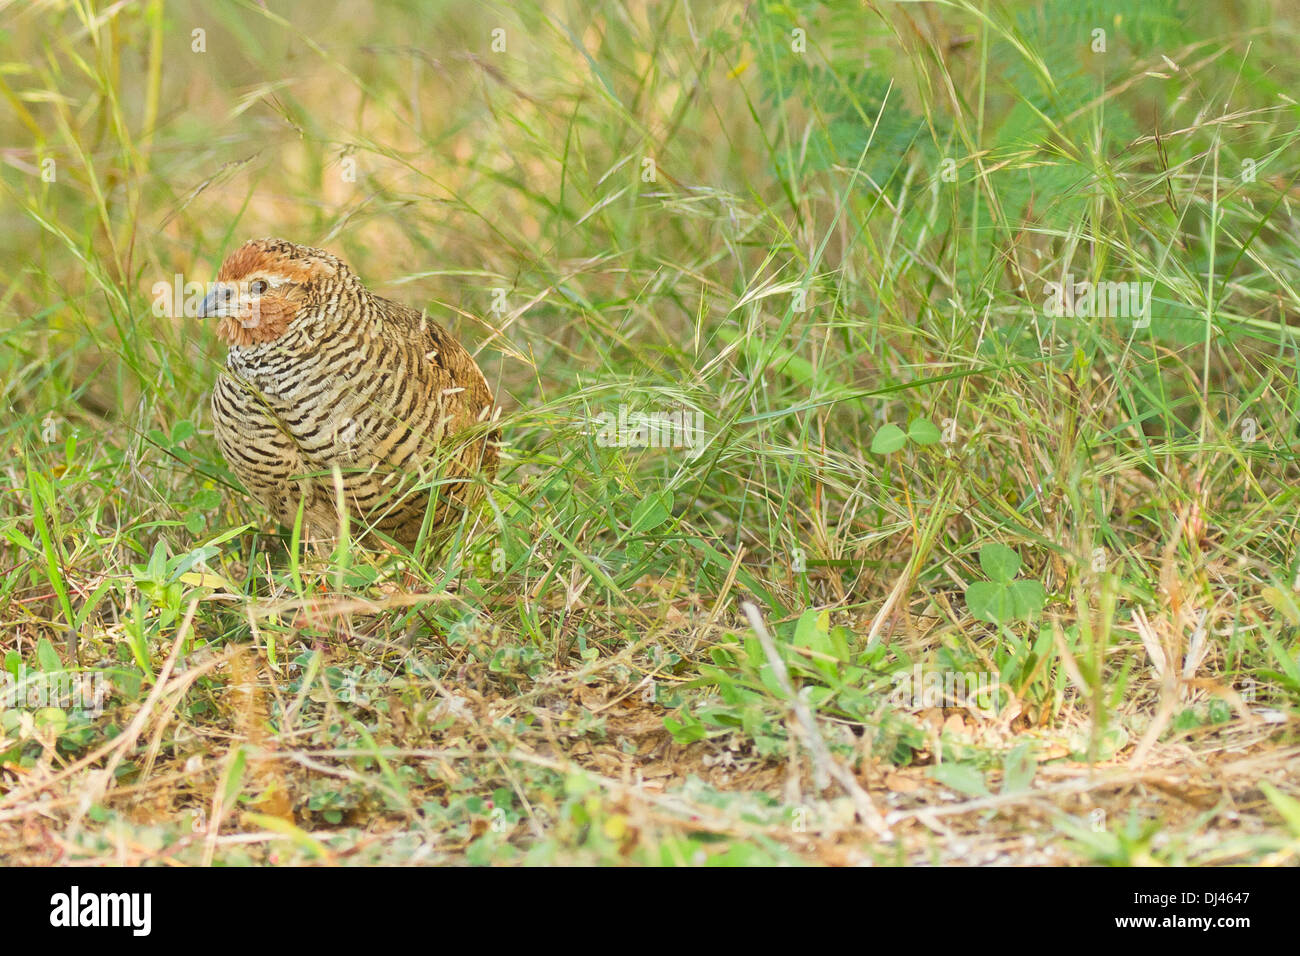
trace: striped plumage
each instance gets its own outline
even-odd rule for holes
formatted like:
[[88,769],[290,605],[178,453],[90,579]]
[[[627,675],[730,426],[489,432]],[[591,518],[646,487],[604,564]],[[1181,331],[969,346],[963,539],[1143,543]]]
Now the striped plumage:
[[453,521],[496,471],[496,434],[489,434],[494,396],[472,356],[444,328],[421,313],[370,293],[344,262],[325,252],[273,238],[248,242],[226,258],[201,312],[222,317],[217,333],[230,346],[225,371],[218,377],[211,400],[215,435],[226,460],[252,496],[284,524],[293,525],[302,500],[306,529],[319,536],[334,536],[339,528],[335,471],[339,472],[353,535],[380,532],[409,547],[417,540],[427,513],[431,489],[436,498],[430,526],[434,531]]

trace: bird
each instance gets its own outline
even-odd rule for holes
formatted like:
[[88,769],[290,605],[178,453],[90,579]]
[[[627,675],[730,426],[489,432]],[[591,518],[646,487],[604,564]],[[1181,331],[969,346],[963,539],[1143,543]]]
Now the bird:
[[225,259],[198,310],[200,317],[217,318],[216,335],[229,349],[211,395],[212,430],[223,457],[250,495],[283,525],[294,527],[301,509],[304,532],[325,541],[338,537],[345,510],[351,537],[367,541],[382,535],[408,548],[443,535],[484,492],[496,475],[500,437],[493,391],[473,357],[448,330],[426,314],[372,293],[346,263],[329,252],[274,237],[246,241]]

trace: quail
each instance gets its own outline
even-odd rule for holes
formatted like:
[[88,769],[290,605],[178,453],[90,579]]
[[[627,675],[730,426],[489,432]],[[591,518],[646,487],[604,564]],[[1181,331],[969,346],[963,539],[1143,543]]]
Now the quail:
[[225,458],[248,492],[281,523],[292,527],[301,508],[305,530],[324,539],[338,534],[343,505],[354,537],[382,535],[410,548],[425,529],[434,534],[452,525],[495,475],[498,457],[493,394],[474,358],[445,328],[426,315],[372,293],[343,261],[327,252],[271,237],[245,243],[226,258],[200,309],[201,316],[218,317],[217,336],[229,347],[225,365],[214,386],[211,403],[215,437]]

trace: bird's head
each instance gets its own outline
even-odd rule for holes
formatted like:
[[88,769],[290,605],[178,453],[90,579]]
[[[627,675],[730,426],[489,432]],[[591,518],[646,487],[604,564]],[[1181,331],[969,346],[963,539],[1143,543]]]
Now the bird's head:
[[217,335],[230,346],[247,346],[273,341],[281,336],[295,316],[303,309],[324,306],[332,296],[355,283],[355,278],[343,262],[326,252],[278,239],[249,240],[229,255],[221,266],[215,282],[200,307],[200,317],[220,317]]

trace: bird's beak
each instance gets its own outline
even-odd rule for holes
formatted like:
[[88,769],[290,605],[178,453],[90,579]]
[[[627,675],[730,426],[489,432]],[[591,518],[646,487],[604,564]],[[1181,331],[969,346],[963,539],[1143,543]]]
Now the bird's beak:
[[211,317],[227,315],[226,307],[232,297],[232,288],[226,283],[217,283],[204,299],[199,308],[199,317]]

